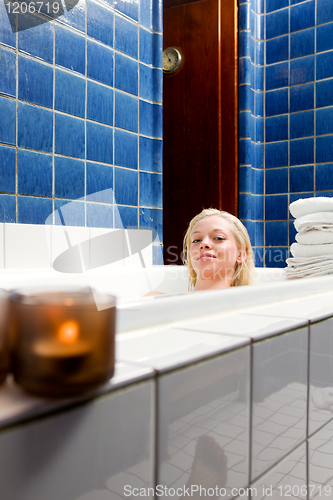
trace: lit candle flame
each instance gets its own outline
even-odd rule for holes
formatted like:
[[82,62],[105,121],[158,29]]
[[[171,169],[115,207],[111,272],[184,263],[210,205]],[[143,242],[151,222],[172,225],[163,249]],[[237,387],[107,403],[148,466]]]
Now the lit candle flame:
[[69,344],[74,342],[78,339],[79,330],[78,326],[76,322],[72,320],[71,320],[62,324],[59,329],[58,333],[58,337],[61,342]]

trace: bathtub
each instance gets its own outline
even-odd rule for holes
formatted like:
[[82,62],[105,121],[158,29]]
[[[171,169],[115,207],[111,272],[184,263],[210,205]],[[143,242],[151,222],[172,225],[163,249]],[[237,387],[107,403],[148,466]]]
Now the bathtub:
[[[256,269],[256,285],[225,290],[187,293],[186,269],[180,266],[138,266],[141,261],[112,264],[101,280],[101,273],[59,273],[50,267],[26,269],[23,265],[9,268],[5,254],[4,267],[0,273],[1,287],[11,289],[21,285],[42,284],[95,286],[118,295],[118,316],[116,346],[116,372],[110,382],[91,394],[65,400],[45,400],[25,394],[9,379],[0,390],[0,458],[3,473],[0,477],[0,490],[5,499],[26,500],[115,500],[119,498],[163,498],[184,496],[196,456],[199,464],[202,451],[215,479],[209,484],[196,484],[206,488],[208,497],[216,485],[222,498],[282,498],[291,495],[302,498],[309,490],[311,498],[329,491],[333,465],[327,457],[333,454],[333,276],[287,281],[282,270]],[[148,286],[166,292],[165,296],[141,298],[140,293]],[[214,459],[222,453],[227,457],[227,463]],[[200,483],[198,474],[191,480]]]

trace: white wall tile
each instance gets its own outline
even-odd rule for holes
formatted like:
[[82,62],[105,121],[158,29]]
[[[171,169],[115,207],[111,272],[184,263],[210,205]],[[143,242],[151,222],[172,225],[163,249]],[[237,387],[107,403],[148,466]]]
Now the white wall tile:
[[280,500],[283,498],[288,498],[304,500],[306,497],[307,489],[306,466],[306,445],[304,442],[294,451],[251,486],[252,490],[252,498],[258,500],[267,500],[265,499]]
[[152,231],[148,230],[138,229],[134,230],[129,229],[124,231],[124,246],[125,254],[130,256],[124,259],[124,266],[131,268],[136,267],[143,268],[152,266]]
[[5,253],[4,236],[4,223],[0,223],[0,270],[4,269],[4,257]]
[[332,458],[333,454],[333,422],[332,420],[312,436],[308,441],[309,465],[309,500],[327,498],[333,498],[333,486],[332,482],[333,472],[333,462]]
[[44,225],[16,224],[10,224],[4,223],[5,255],[5,269],[13,269],[50,268],[50,256],[47,243],[50,232],[50,226]]
[[226,487],[226,496],[232,499],[231,488],[247,486],[248,482],[249,434],[249,402],[250,348],[246,347],[191,367],[158,377],[158,423],[159,438],[158,461],[158,484],[173,487],[200,486],[204,488]]
[[333,418],[333,325],[333,318],[316,323],[310,325],[310,377],[309,400],[309,434],[312,434],[330,420]]
[[77,273],[81,270],[89,268],[90,260],[89,249],[90,251],[89,236],[89,228],[85,227],[79,227],[63,226],[53,225],[51,229],[50,249],[51,253],[51,261],[53,266],[57,271],[69,273],[73,272]]
[[102,498],[95,495],[100,492],[104,495],[104,499],[113,500],[118,493],[123,495],[125,485],[140,485],[140,487],[153,487],[153,463],[154,429],[152,417],[152,410],[154,406],[154,382],[147,381],[101,397],[75,409],[1,432],[0,437],[0,462],[1,466],[0,485],[1,497],[5,499],[26,500],[46,499],[51,500],[76,500],[82,498],[93,500]]
[[252,454],[251,480],[253,481],[276,463],[306,438],[307,380],[307,363],[308,329],[304,328],[290,333],[283,334],[273,338],[253,344],[253,369],[252,392],[253,404],[251,456]]

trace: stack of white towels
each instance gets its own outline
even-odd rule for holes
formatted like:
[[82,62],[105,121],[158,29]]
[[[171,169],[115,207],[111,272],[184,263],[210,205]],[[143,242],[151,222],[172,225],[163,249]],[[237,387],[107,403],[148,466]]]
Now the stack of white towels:
[[296,242],[291,245],[290,251],[293,257],[286,260],[288,267],[284,269],[286,270],[287,278],[297,278],[315,276],[319,276],[333,273],[333,198],[320,197],[300,199],[290,204],[290,212],[295,219],[294,224],[297,231],[296,238]]

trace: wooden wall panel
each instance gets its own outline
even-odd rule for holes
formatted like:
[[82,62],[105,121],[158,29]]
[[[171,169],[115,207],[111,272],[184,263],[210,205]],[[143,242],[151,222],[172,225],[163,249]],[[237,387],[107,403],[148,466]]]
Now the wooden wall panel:
[[[237,213],[237,175],[235,167],[235,90],[235,56],[234,52],[235,30],[233,3],[228,0],[204,0],[179,6],[164,9],[164,48],[171,46],[178,47],[184,55],[185,61],[182,69],[173,76],[164,76],[163,100],[164,104],[163,134],[164,144],[163,160],[164,176],[163,204],[164,220],[164,254],[165,264],[181,263],[180,257],[183,236],[190,219],[204,208],[211,206]],[[232,13],[231,26],[223,16],[220,5],[229,3],[229,18]],[[227,82],[220,79],[227,73]],[[224,51],[228,51],[227,58]]]

